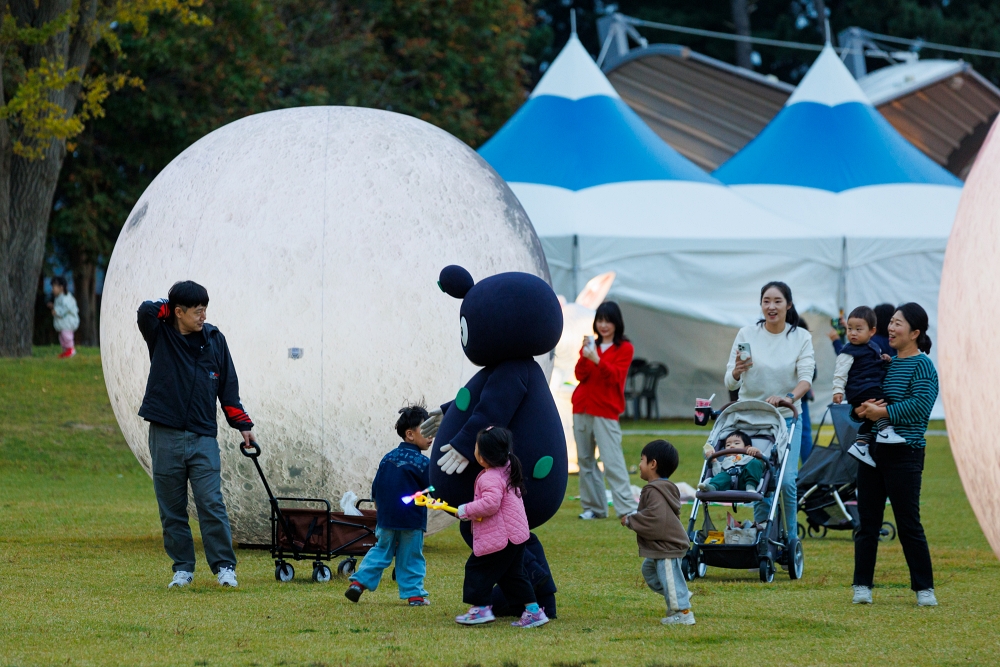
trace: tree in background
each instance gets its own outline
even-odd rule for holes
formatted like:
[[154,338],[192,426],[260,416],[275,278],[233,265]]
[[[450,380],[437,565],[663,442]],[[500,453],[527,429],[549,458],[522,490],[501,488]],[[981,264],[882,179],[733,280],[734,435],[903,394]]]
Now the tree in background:
[[108,45],[97,48],[87,73],[94,77],[114,77],[125,68],[144,82],[143,87],[126,89],[106,101],[105,116],[94,120],[79,137],[60,174],[49,236],[51,252],[72,272],[80,311],[79,344],[94,345],[98,341],[96,279],[98,268],[107,261],[129,211],[156,174],[189,145],[216,128],[244,116],[271,108],[276,72],[284,57],[282,29],[271,2],[264,0],[214,0],[201,7],[201,14],[212,22],[209,26],[191,25],[175,15],[153,17],[146,32],[121,35],[122,58]]
[[119,44],[111,25],[129,25],[140,32],[146,29],[148,15],[155,11],[171,11],[194,23],[202,19],[194,12],[199,0],[3,0],[0,30],[4,68],[0,72],[0,257],[0,356],[30,355],[34,306],[55,187],[67,148],[67,142],[80,134],[85,122],[103,114],[103,104],[111,91],[136,81],[127,76],[93,77],[85,75],[93,46],[102,42],[117,50]]

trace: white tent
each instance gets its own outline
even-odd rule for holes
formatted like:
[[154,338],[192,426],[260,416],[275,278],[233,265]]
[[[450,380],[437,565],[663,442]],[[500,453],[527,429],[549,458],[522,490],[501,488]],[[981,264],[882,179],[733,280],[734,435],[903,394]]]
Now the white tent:
[[827,231],[786,219],[735,194],[663,142],[619,97],[574,35],[520,110],[479,152],[505,178],[527,211],[542,242],[557,292],[572,300],[588,279],[610,270],[618,274],[609,296],[623,304],[627,333],[635,343],[638,357],[667,363],[671,374],[659,387],[661,415],[691,416],[695,396],[723,395],[722,375],[736,328],[757,320],[760,285],[779,278],[793,286],[797,306],[827,313],[836,312],[836,286],[841,266],[841,242]]
[[930,336],[936,333],[938,292],[944,253],[963,183],[906,141],[875,108],[828,44],[779,114],[752,142],[713,173],[737,192],[782,216],[800,221],[816,231],[842,237],[842,278],[838,288],[840,305],[847,310],[857,305],[917,301],[930,315]]

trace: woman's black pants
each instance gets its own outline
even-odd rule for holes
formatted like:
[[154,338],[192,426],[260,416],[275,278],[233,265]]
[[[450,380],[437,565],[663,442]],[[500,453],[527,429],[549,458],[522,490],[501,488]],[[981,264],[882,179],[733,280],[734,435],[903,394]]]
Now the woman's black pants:
[[877,444],[870,451],[877,465],[876,469],[861,462],[858,466],[857,494],[860,529],[855,539],[855,556],[854,585],[873,586],[880,530],[884,515],[886,498],[891,502],[899,539],[910,573],[912,591],[918,591],[933,588],[932,565],[928,545],[920,519],[919,504],[922,474],[926,450],[907,445]]
[[503,550],[481,556],[471,555],[466,563],[463,596],[464,603],[476,606],[490,606],[492,601],[492,592],[494,585],[499,586],[507,601],[513,604],[524,605],[536,602],[534,591],[528,578],[523,564],[525,544],[515,545],[509,542]]

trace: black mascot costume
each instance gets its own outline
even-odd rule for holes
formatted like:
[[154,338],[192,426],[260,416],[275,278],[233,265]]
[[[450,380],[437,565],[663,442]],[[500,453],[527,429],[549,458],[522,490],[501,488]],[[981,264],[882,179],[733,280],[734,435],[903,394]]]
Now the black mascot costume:
[[[562,308],[550,285],[532,274],[513,272],[497,274],[475,283],[468,271],[460,266],[447,266],[440,272],[439,287],[450,296],[463,300],[460,311],[461,341],[468,360],[482,368],[458,393],[455,399],[442,407],[431,455],[430,480],[440,498],[454,506],[472,501],[475,480],[481,469],[474,457],[477,432],[490,425],[507,427],[513,433],[514,451],[522,463],[525,474],[524,504],[530,528],[534,529],[555,515],[564,498],[568,474],[566,445],[562,424],[544,374],[533,357],[551,352],[559,341],[563,327]],[[471,527],[463,521],[462,535],[471,545]],[[539,543],[536,550],[547,575],[549,569]],[[548,594],[553,594],[556,586],[546,584]]]

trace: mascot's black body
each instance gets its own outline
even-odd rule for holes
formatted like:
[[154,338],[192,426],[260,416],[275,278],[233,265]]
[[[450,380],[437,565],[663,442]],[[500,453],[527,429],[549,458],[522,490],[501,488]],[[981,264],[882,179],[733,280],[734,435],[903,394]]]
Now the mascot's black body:
[[[476,434],[489,425],[506,427],[512,431],[515,453],[522,463],[525,480],[524,503],[529,525],[533,529],[553,517],[563,501],[567,483],[568,469],[565,438],[560,419],[545,376],[533,357],[548,353],[556,347],[563,328],[562,309],[554,292],[546,282],[531,274],[515,272],[494,275],[476,283],[463,267],[449,266],[441,271],[439,284],[442,290],[453,297],[463,299],[460,322],[463,348],[470,361],[482,368],[459,393],[456,399],[442,406],[443,417],[434,441],[431,457],[430,481],[442,499],[454,506],[472,501],[475,480],[481,469],[474,456]],[[440,448],[449,444],[470,462],[462,473],[446,474],[436,464],[441,455]],[[469,539],[468,524],[463,522],[463,534]]]

